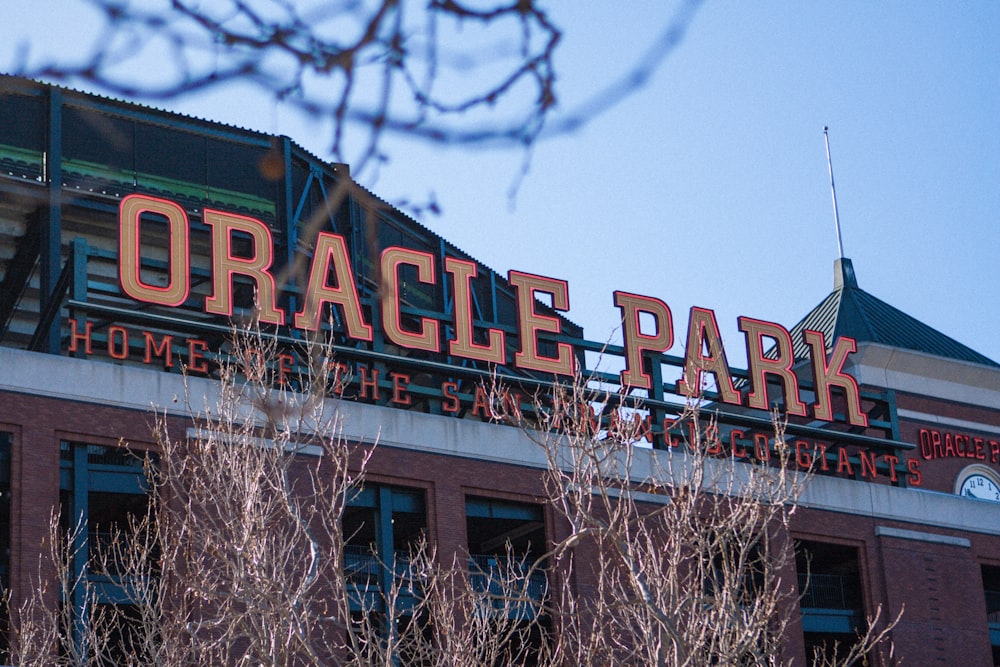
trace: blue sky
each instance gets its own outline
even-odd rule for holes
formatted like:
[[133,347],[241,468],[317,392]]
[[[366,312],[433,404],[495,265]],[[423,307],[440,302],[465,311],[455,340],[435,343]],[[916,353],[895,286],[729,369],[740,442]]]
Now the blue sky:
[[[617,322],[611,295],[615,288],[658,297],[672,307],[679,350],[691,305],[715,309],[732,364],[742,366],[736,316],[745,315],[792,325],[832,289],[832,268],[837,251],[822,129],[829,125],[845,254],[853,260],[861,287],[997,361],[1000,354],[1000,2],[712,2],[700,8],[682,43],[644,88],[574,134],[542,142],[532,153],[530,170],[512,201],[509,191],[524,155],[514,150],[472,151],[394,140],[388,164],[362,182],[386,200],[423,199],[433,191],[444,212],[420,221],[499,272],[516,269],[568,280],[572,318],[592,340],[612,339]],[[551,16],[565,31],[558,61],[561,106],[569,109],[630,65],[666,22],[675,3],[637,2],[552,3]],[[11,3],[0,6],[0,70],[9,70],[15,43],[30,38],[34,53],[73,51],[92,29],[77,1],[59,0],[52,3]],[[327,155],[326,135],[289,111],[239,89],[170,102],[174,110],[290,137],[319,156]]]

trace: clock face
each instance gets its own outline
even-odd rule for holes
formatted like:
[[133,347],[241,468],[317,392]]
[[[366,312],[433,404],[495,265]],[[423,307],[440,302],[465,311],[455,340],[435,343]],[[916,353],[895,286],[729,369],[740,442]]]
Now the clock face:
[[965,479],[960,488],[960,494],[965,497],[969,497],[979,499],[1000,502],[1000,487],[991,479],[985,475],[977,474],[972,474]]

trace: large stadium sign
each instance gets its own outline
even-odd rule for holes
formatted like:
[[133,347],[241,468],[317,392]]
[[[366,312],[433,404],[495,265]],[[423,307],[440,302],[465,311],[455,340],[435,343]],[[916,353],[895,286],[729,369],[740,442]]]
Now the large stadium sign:
[[[274,249],[269,226],[251,217],[205,208],[201,218],[211,230],[212,290],[202,306],[207,314],[233,316],[233,276],[240,275],[255,281],[260,323],[316,331],[326,303],[338,308],[349,338],[370,342],[373,337],[373,323],[366,323],[344,236],[321,231],[316,238],[301,309],[287,314],[278,304],[279,286],[272,268]],[[677,388],[683,393],[696,394],[704,374],[713,375],[722,402],[764,410],[770,407],[768,378],[779,379],[787,415],[833,420],[831,389],[839,387],[846,399],[848,424],[868,426],[855,380],[842,370],[849,354],[857,350],[853,339],[838,339],[828,360],[823,333],[810,330],[803,335],[811,353],[815,401],[809,406],[801,399],[790,333],[780,324],[740,316],[739,329],[745,334],[750,387],[744,398],[735,387],[714,311],[692,308],[685,347],[685,373]],[[125,197],[120,206],[120,247],[119,276],[123,292],[138,301],[170,307],[182,305],[190,296],[190,227],[186,211],[176,202],[138,194]],[[451,356],[503,365],[507,362],[504,330],[488,329],[486,345],[474,342],[469,280],[478,273],[474,262],[445,257],[444,269],[448,276],[438,277],[431,253],[392,245],[381,250],[381,324],[385,338],[402,348],[441,352],[441,321],[422,316],[414,328],[402,325],[398,275],[401,265],[414,267],[421,282],[433,285],[440,280],[450,280],[455,303],[450,324],[456,336],[447,342]],[[520,347],[512,362],[519,369],[570,376],[575,372],[572,344],[556,342],[554,354],[546,355],[539,347],[539,334],[561,335],[561,320],[538,311],[536,294],[547,294],[557,312],[569,310],[569,288],[566,281],[511,270],[507,277],[517,296]],[[653,381],[642,365],[644,352],[665,353],[674,343],[672,315],[667,304],[654,297],[615,291],[612,296],[623,323],[625,367],[620,374],[622,386],[649,390]],[[152,284],[143,280],[141,226],[145,214],[152,214],[167,223],[169,260],[166,284]],[[249,252],[235,253],[232,239],[238,233],[253,240]],[[653,322],[643,330],[640,315]],[[765,339],[773,344],[766,350]]]
[[[231,319],[251,286],[260,323],[298,334],[322,330],[336,320],[341,356],[330,363],[329,395],[416,410],[430,398],[439,414],[491,419],[491,397],[484,387],[482,369],[503,367],[514,373],[504,396],[516,409],[531,402],[531,392],[581,371],[582,350],[595,350],[558,314],[570,310],[567,281],[513,270],[506,275],[513,297],[508,320],[486,323],[473,317],[474,283],[485,269],[472,260],[391,244],[363,260],[378,284],[364,283],[348,236],[330,231],[318,231],[303,266],[294,275],[277,266],[280,253],[270,226],[253,216],[207,207],[198,211],[201,225],[194,224],[181,202],[157,196],[130,193],[118,206],[117,280],[122,295],[139,305],[133,316],[97,304],[74,302],[82,316],[67,319],[67,351],[78,356],[98,355],[212,375],[218,350],[218,318]],[[638,393],[643,408],[619,413],[616,407],[594,415],[595,429],[611,430],[623,419],[641,420],[640,438],[655,447],[678,447],[690,437],[665,394],[693,397],[709,386],[720,417],[716,456],[765,462],[776,448],[770,410],[777,404],[790,421],[786,440],[795,466],[825,474],[921,485],[920,457],[905,454],[914,446],[898,441],[876,398],[862,391],[844,368],[857,343],[841,337],[828,348],[823,332],[805,330],[801,335],[809,359],[796,359],[791,333],[780,324],[749,317],[737,318],[746,343],[746,372],[731,368],[714,311],[696,306],[690,310],[682,356],[667,357],[676,340],[671,307],[655,297],[614,290],[611,300],[622,323],[622,345],[616,348],[623,370],[603,375],[603,381],[618,386],[613,403],[626,407]],[[415,310],[403,295],[418,282],[423,289],[447,291],[449,305],[439,310]],[[293,345],[276,352],[271,371],[277,383],[293,382],[302,359]],[[680,368],[675,383],[664,383],[661,362]],[[87,313],[91,310],[109,315],[99,335]],[[984,443],[987,458],[1000,449]],[[294,281],[296,298],[288,299],[289,284]]]

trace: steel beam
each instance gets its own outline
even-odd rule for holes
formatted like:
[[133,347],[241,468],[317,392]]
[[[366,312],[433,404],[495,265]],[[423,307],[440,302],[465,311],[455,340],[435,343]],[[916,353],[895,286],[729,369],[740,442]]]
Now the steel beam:
[[[50,86],[47,141],[44,175],[46,179],[48,191],[45,213],[39,218],[40,299],[40,311],[44,312],[54,307],[53,300],[62,296],[55,293],[61,270],[62,146],[62,90]],[[41,333],[39,350],[53,354],[60,354],[61,319],[54,316]]]

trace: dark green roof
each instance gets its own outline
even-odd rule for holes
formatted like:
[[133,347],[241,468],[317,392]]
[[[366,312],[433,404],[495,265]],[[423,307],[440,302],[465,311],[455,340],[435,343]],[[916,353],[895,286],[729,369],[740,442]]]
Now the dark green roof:
[[861,289],[858,285],[851,260],[844,258],[835,261],[835,289],[791,330],[796,359],[809,357],[809,351],[802,338],[803,330],[808,329],[824,333],[829,353],[835,340],[842,336],[853,338],[859,343],[875,343],[897,348],[917,351],[945,358],[970,362],[1000,368],[998,363],[962,344]]

